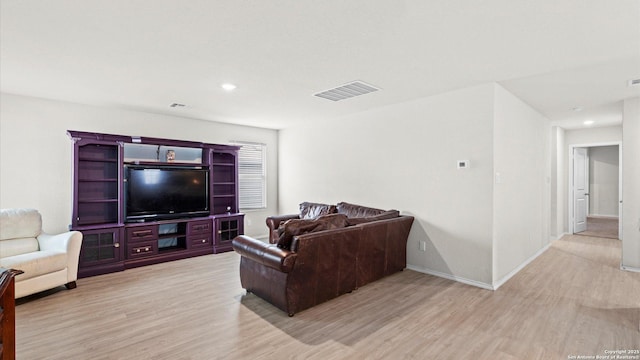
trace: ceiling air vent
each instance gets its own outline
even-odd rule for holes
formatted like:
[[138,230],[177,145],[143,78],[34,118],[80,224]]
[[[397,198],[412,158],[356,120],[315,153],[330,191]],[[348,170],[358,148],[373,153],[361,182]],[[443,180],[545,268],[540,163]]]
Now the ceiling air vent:
[[629,87],[633,86],[637,86],[640,85],[640,79],[633,79],[628,81],[628,85]]
[[359,81],[355,81],[344,85],[317,93],[313,95],[319,97],[334,101],[338,101],[362,95],[380,90],[380,89],[376,87],[366,83]]

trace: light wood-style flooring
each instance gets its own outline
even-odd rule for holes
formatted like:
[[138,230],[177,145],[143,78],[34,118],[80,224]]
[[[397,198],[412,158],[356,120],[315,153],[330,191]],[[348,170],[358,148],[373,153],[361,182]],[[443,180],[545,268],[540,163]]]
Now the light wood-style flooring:
[[232,252],[188,259],[79,280],[75,290],[60,289],[18,301],[16,312],[17,359],[28,359],[366,359],[567,359],[569,355],[603,355],[605,350],[640,349],[640,273],[619,271],[621,245],[618,240],[577,236],[565,236],[495,292],[485,290],[409,270],[390,276],[323,304],[289,317],[253,294],[246,295],[239,282],[238,271],[239,256]]
[[576,233],[576,235],[583,235],[587,236],[598,237],[611,238],[618,239],[618,230],[619,219],[617,218],[604,217],[588,216],[586,221],[587,225],[587,229],[582,232]]

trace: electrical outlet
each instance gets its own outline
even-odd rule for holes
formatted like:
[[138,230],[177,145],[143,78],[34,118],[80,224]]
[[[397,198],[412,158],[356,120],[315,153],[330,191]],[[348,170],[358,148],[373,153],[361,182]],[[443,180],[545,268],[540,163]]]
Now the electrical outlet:
[[419,250],[422,251],[426,251],[426,242],[424,241],[419,241]]

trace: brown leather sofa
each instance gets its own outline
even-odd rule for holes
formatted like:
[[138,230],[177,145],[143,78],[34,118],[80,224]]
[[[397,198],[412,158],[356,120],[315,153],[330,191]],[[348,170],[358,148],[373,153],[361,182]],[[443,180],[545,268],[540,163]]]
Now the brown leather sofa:
[[[247,236],[239,236],[233,240],[233,249],[241,255],[240,272],[242,287],[255,294],[292,316],[298,312],[352,291],[368,283],[402,270],[406,267],[406,243],[413,220],[412,216],[400,216],[398,212],[375,209],[340,202],[336,209],[342,208],[342,213],[317,214],[315,218],[302,219],[298,214],[295,218],[304,226],[296,225],[296,229],[304,229],[292,235],[290,244],[266,243]],[[278,222],[281,236],[285,233]]]

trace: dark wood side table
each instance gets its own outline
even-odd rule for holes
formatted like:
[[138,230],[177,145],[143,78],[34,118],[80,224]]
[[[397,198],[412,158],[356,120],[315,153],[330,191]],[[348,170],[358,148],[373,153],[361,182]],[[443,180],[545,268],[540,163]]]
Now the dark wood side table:
[[24,272],[17,270],[0,268],[0,360],[15,360],[15,282],[14,277]]

